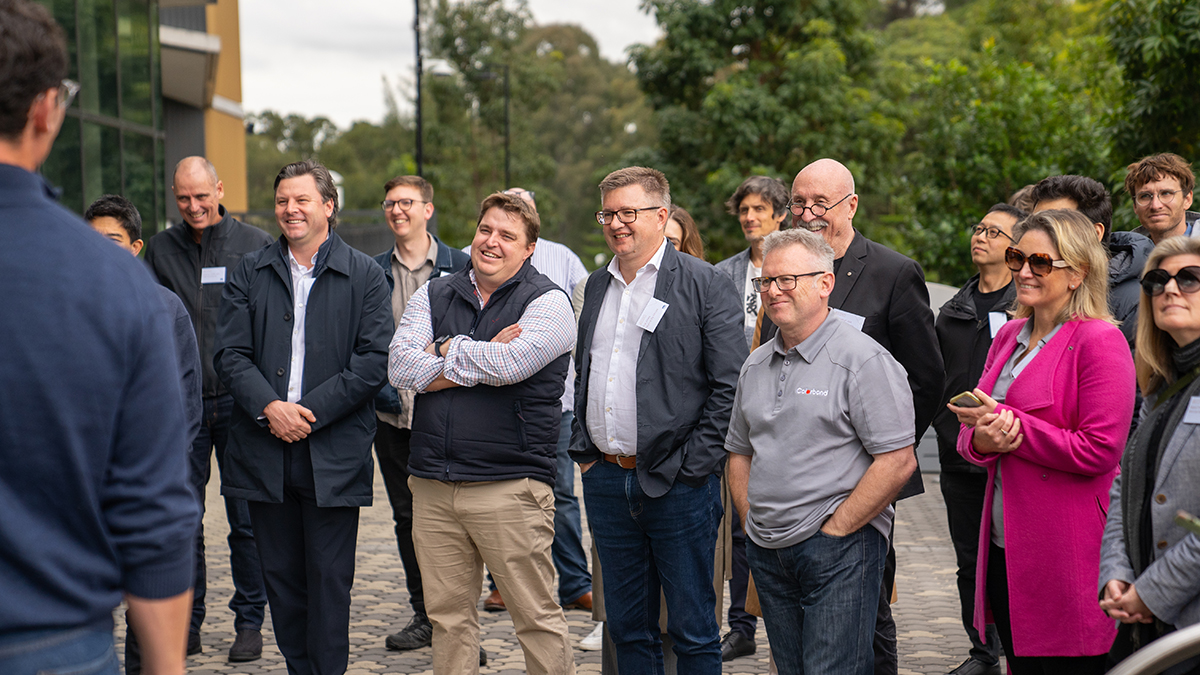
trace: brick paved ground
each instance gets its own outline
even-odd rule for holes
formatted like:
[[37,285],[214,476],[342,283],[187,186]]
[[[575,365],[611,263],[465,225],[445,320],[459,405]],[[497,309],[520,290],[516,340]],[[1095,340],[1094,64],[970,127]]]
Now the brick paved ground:
[[[896,532],[899,602],[893,606],[898,630],[901,675],[945,673],[965,658],[968,644],[960,624],[958,600],[954,587],[954,556],[949,540],[937,474],[926,473],[926,494],[900,503]],[[362,510],[357,553],[357,569],[352,603],[350,673],[354,675],[381,673],[432,674],[430,648],[402,653],[385,651],[384,637],[404,626],[411,616],[382,480],[377,477],[375,507]],[[285,673],[287,668],[275,646],[269,623],[264,628],[264,658],[249,664],[229,664],[225,658],[233,637],[232,615],[225,605],[232,592],[228,554],[224,539],[228,530],[213,468],[214,481],[209,487],[205,529],[209,554],[208,613],[203,635],[204,653],[189,658],[189,672],[197,674],[258,675]],[[490,663],[480,672],[513,675],[525,672],[523,658],[508,613],[491,614],[480,611],[484,644]],[[731,675],[767,673],[767,640],[760,623],[758,654],[725,664],[724,674]],[[587,611],[567,611],[567,618],[576,641],[587,635],[594,625]],[[575,651],[579,673],[599,673],[600,652]],[[118,642],[122,639],[124,621],[118,616]]]

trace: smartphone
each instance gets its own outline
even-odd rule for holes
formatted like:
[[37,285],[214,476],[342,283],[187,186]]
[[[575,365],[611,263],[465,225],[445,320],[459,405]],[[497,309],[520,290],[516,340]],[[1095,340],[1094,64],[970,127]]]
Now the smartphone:
[[951,398],[949,404],[959,407],[970,408],[979,407],[983,405],[982,401],[970,391],[965,391]]
[[1176,513],[1175,522],[1186,529],[1195,534],[1200,535],[1200,518],[1181,510]]

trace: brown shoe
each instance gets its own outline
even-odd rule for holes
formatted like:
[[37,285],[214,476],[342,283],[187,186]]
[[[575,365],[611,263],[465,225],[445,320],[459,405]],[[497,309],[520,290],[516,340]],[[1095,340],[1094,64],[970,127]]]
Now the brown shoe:
[[593,597],[591,591],[588,591],[577,599],[564,605],[563,609],[567,610],[571,609],[592,610],[593,602],[592,604]]
[[490,612],[497,612],[506,611],[506,606],[498,589],[492,591],[490,595],[484,600],[484,610]]

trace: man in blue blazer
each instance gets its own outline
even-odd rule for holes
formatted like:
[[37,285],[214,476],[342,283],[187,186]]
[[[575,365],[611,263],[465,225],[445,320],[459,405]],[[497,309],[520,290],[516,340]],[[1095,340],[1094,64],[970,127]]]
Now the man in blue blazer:
[[705,262],[677,252],[663,237],[670,204],[669,183],[660,171],[633,166],[609,174],[600,185],[603,208],[596,214],[615,259],[588,279],[579,327],[576,357],[576,412],[570,454],[580,465],[587,511],[601,562],[609,626],[622,672],[661,672],[662,655],[658,622],[660,587],[667,597],[668,628],[678,660],[678,671],[703,675],[721,673],[721,658],[712,581],[716,531],[722,513],[719,478],[724,459],[723,447],[739,370],[747,355],[739,297],[729,279]]

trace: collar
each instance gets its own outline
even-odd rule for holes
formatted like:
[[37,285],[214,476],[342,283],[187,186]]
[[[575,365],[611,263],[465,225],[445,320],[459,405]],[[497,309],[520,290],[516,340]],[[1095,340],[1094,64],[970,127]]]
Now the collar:
[[293,253],[289,247],[286,247],[289,265],[293,271],[299,270],[303,272],[310,272],[315,270],[317,258],[320,254],[320,250],[312,256],[310,261],[311,267],[306,267],[295,258]]
[[[667,244],[665,236],[655,253],[649,261],[641,269],[640,267],[635,276],[639,275],[645,270],[651,268],[656,272],[661,268]],[[615,255],[608,265],[607,270],[612,276],[620,281],[624,284],[624,278],[620,271],[619,260]]]
[[[433,236],[426,232],[429,245],[425,259],[430,265],[436,267],[438,255],[438,248],[437,243]],[[404,264],[398,252],[398,245],[393,245],[391,256],[392,260],[401,264]]]
[[[322,271],[326,267],[337,271],[348,276],[350,275],[350,255],[349,251],[335,231],[331,230],[326,241],[321,244],[314,259],[313,272],[314,276]],[[291,252],[285,237],[281,235],[272,245],[278,248],[278,259],[286,266],[290,265]],[[256,267],[260,267],[271,264],[272,255],[264,255]],[[284,270],[280,270],[281,275]]]
[[4,192],[23,195],[36,194],[57,202],[59,197],[59,191],[52,186],[41,174],[30,172],[20,166],[0,163],[0,192]]
[[[1031,316],[1026,322],[1016,337],[1016,342],[1027,350],[1031,347],[1029,343],[1032,336],[1033,320]],[[1060,330],[1064,324],[1059,323],[1045,336],[1039,341],[1039,347],[1044,347]]]
[[828,311],[827,316],[812,334],[789,350],[784,348],[782,330],[778,331],[772,342],[772,347],[775,353],[784,357],[789,351],[794,351],[808,363],[812,363],[817,355],[838,329],[837,325],[841,320],[836,318],[833,311]]

